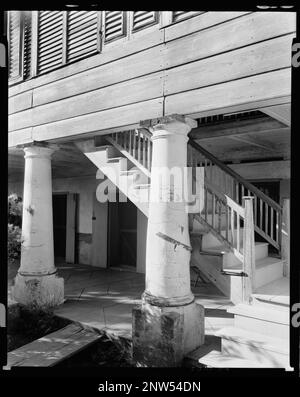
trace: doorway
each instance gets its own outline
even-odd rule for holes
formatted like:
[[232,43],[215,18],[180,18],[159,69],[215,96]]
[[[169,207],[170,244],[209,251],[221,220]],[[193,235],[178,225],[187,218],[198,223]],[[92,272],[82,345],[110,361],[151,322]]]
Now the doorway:
[[66,256],[66,232],[67,226],[66,228],[67,214],[67,194],[53,194],[53,223],[54,245],[54,253],[55,259],[59,259],[64,261]]
[[118,197],[116,202],[109,202],[108,209],[108,266],[113,267],[119,267],[131,269],[136,269],[137,249],[137,208],[131,201],[123,202],[119,202]]

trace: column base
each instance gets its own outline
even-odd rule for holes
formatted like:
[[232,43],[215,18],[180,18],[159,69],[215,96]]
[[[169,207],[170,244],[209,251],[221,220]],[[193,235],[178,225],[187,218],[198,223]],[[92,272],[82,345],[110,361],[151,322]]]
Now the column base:
[[25,305],[43,309],[56,307],[64,302],[64,279],[55,274],[39,276],[37,275],[24,276],[26,275],[17,274],[12,291],[12,298],[19,303]]
[[167,307],[154,306],[148,303],[137,306],[133,309],[133,329],[132,333],[133,345],[133,358],[137,366],[148,367],[176,367],[180,366],[185,355],[197,348],[204,343],[205,330],[204,329],[204,307],[193,302],[185,306]]

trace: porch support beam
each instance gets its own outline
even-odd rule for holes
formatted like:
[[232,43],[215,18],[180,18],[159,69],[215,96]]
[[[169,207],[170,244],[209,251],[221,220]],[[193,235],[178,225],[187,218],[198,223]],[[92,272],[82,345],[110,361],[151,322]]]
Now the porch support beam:
[[[169,176],[171,171],[176,168],[182,170],[187,166],[187,134],[197,123],[193,120],[184,116],[174,115],[140,123],[142,127],[151,129],[153,145],[150,196],[147,235],[146,260],[146,289],[142,297],[142,305],[133,310],[133,356],[137,364],[141,366],[160,367],[178,366],[186,354],[204,343],[204,308],[195,303],[190,284],[190,246],[188,216],[184,199],[176,201],[175,197],[182,193]],[[158,200],[157,190],[160,185],[160,195]]]
[[63,303],[64,295],[64,279],[58,277],[54,262],[53,226],[52,201],[51,156],[56,147],[40,143],[34,143],[23,147],[25,154],[24,190],[23,197],[22,236],[21,263],[12,291],[12,296],[14,300],[24,305],[42,308],[47,308],[56,306]]

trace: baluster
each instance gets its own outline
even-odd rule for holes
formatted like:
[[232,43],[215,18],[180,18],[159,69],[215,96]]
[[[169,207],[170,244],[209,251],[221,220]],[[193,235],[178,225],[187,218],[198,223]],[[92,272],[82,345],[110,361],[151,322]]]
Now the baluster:
[[240,252],[240,217],[238,213],[237,214],[237,251]]
[[141,163],[141,141],[140,136],[140,132],[138,129],[137,141],[138,139],[138,162]]
[[276,209],[276,241],[279,245],[280,244],[279,239],[279,228],[281,227],[279,223],[279,213]]
[[119,134],[117,131],[116,134],[115,140],[118,145],[119,142]]
[[146,142],[144,134],[142,137],[143,139],[142,138],[143,148],[143,166],[146,167]]
[[210,169],[209,167],[210,173],[210,181],[213,182],[213,174],[212,176],[213,170],[213,165],[211,161],[210,162]]
[[207,166],[207,160],[205,157],[204,162],[204,170],[205,176],[208,180]]
[[269,204],[265,203],[265,232],[268,236],[268,205]]
[[243,184],[241,186],[242,192],[241,197],[242,195],[242,199],[245,195],[245,188]]
[[219,205],[218,218],[218,231],[220,235],[221,233],[221,225],[222,209],[222,203],[223,202],[219,201]]
[[134,130],[133,133],[133,156],[136,160],[137,155],[136,157],[136,130]]
[[132,156],[132,132],[130,129],[129,134],[129,152]]
[[234,236],[234,212],[232,207],[231,209],[231,223],[230,221],[231,225],[231,236],[232,244],[234,247],[234,239],[235,241]]
[[207,223],[208,208],[208,192],[206,188],[205,190],[205,220]]
[[148,162],[147,167],[150,172],[151,166],[151,142],[150,138],[147,138],[148,151],[148,155],[147,156]]
[[255,193],[254,198],[254,223],[256,226],[258,222],[257,221],[257,197]]
[[239,183],[237,180],[235,183],[235,187],[236,193],[235,191],[236,195],[236,199],[235,201],[239,204],[240,204],[239,197]]
[[212,222],[212,226],[214,229],[215,225],[215,196],[216,195],[212,194],[212,220],[211,224]]
[[225,221],[225,237],[228,242],[229,240],[229,221],[228,223],[229,219],[229,208],[226,204],[225,206],[225,218],[226,216]]
[[262,229],[263,225],[263,203],[261,198],[259,199],[260,213],[260,229]]
[[274,221],[273,216],[274,216],[273,213],[274,209],[273,211],[273,207],[270,207],[271,214],[270,212],[271,218],[271,222],[270,222],[271,224],[270,229],[271,239],[273,239],[274,231],[274,226],[273,219]]

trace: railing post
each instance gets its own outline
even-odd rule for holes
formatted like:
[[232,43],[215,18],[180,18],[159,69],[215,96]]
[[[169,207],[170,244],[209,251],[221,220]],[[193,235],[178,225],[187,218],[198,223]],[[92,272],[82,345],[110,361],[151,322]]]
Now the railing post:
[[246,304],[251,302],[251,295],[253,291],[254,287],[255,277],[255,256],[254,233],[253,206],[253,196],[243,196],[243,206],[245,211],[245,215],[243,235],[243,252],[244,260],[243,267],[244,272],[247,276],[243,278],[243,300]]
[[281,228],[281,250],[282,258],[284,261],[283,275],[286,277],[289,277],[290,269],[290,199],[288,198],[284,198],[283,201],[282,222],[276,227]]

